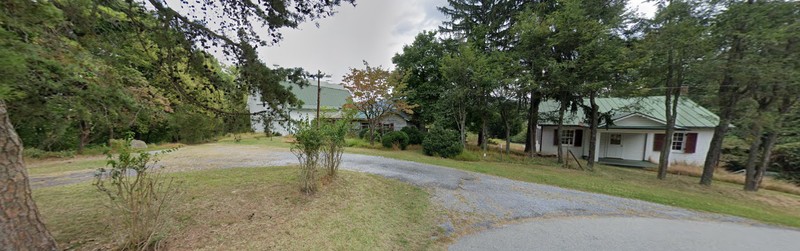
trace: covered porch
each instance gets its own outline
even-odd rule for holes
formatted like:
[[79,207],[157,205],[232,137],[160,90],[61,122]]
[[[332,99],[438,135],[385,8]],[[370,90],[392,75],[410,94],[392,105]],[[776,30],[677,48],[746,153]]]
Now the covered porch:
[[601,164],[616,166],[624,167],[643,168],[653,168],[657,167],[657,164],[642,160],[631,160],[611,158],[599,158],[598,163]]

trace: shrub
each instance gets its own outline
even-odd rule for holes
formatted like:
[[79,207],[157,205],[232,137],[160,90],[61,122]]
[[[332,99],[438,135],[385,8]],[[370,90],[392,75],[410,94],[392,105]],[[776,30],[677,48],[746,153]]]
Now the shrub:
[[321,130],[323,138],[323,144],[321,150],[322,166],[328,171],[328,175],[332,177],[336,176],[346,142],[345,137],[349,128],[348,120],[340,120],[332,123],[328,122],[322,123]]
[[[158,245],[158,234],[166,234],[159,231],[163,230],[165,218],[164,213],[177,192],[172,179],[164,178],[156,168],[156,158],[148,152],[133,154],[130,147],[133,134],[129,134],[124,141],[126,143],[119,147],[116,158],[110,152],[108,156],[108,169],[100,167],[95,174],[96,180],[94,185],[110,199],[110,207],[114,222],[112,224],[122,227],[121,233],[122,241],[120,249],[125,250],[140,250],[153,248]],[[169,149],[161,152],[169,152],[175,149]]]
[[772,158],[772,166],[777,167],[780,172],[780,178],[785,179],[797,184],[800,184],[800,142],[794,142],[796,143],[791,143],[779,145],[774,148]]
[[458,155],[464,150],[457,131],[448,129],[433,128],[427,135],[423,141],[422,145],[423,147],[423,151],[426,155],[437,156],[448,158]]
[[415,127],[411,126],[406,126],[401,129],[401,132],[403,132],[407,134],[409,139],[409,144],[416,145],[422,144],[422,142],[424,138],[424,133]]
[[291,147],[291,152],[297,157],[300,164],[300,189],[307,194],[314,193],[317,189],[317,178],[316,174],[321,150],[323,143],[323,136],[320,130],[306,121],[298,123],[297,131],[294,134],[294,141]]
[[409,143],[409,137],[406,133],[399,131],[393,131],[385,134],[382,138],[382,145],[387,148],[399,147],[400,150],[405,150]]

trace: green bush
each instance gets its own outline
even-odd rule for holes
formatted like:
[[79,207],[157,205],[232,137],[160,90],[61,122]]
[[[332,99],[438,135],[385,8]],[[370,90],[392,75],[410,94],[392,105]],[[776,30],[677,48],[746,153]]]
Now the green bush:
[[423,151],[426,155],[435,156],[439,156],[447,158],[453,157],[459,155],[464,150],[460,140],[458,132],[454,130],[447,129],[433,128],[427,135],[423,141],[422,145],[423,147]]
[[335,177],[339,167],[346,142],[345,137],[349,128],[348,120],[343,120],[332,122],[324,121],[320,128],[323,139],[323,144],[321,148],[321,157],[322,167],[328,171],[328,176]]
[[306,121],[301,121],[298,125],[297,129],[294,133],[295,142],[291,146],[291,152],[297,157],[300,164],[300,174],[299,179],[301,184],[301,190],[307,194],[311,194],[317,191],[317,170],[319,166],[320,156],[324,142],[324,135],[313,125]]
[[405,133],[401,131],[393,131],[385,134],[382,138],[382,145],[386,148],[392,148],[398,146],[400,150],[405,150],[409,143],[409,136]]
[[416,145],[422,144],[422,142],[424,138],[424,133],[415,127],[411,126],[406,126],[401,129],[401,132],[403,132],[407,134],[409,139],[409,144]]
[[793,143],[783,144],[775,147],[773,153],[771,160],[772,160],[772,166],[778,169],[780,173],[780,178],[785,179],[797,184],[800,184],[800,142]]

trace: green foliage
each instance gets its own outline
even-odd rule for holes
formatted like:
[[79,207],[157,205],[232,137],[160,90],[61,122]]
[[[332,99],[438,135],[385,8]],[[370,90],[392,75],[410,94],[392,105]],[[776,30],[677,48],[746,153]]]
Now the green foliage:
[[454,130],[437,128],[432,128],[423,141],[423,151],[426,155],[443,157],[448,158],[456,156],[460,154],[464,150],[458,132]]
[[409,143],[409,136],[405,132],[399,131],[393,131],[385,134],[382,138],[382,143],[383,147],[388,148],[398,148],[401,150],[405,150]]
[[772,160],[772,166],[778,169],[780,173],[780,178],[785,179],[797,184],[800,184],[800,142],[796,142],[794,143],[789,143],[776,146],[773,151]]
[[422,131],[417,128],[413,126],[405,126],[407,127],[403,127],[400,131],[406,133],[409,138],[409,144],[413,145],[417,145],[422,144],[423,138],[424,140],[425,135]]
[[[157,246],[160,239],[166,234],[164,226],[167,210],[177,192],[172,178],[164,178],[157,170],[156,161],[151,154],[144,152],[137,154],[133,153],[129,147],[132,139],[132,133],[126,137],[124,146],[120,148],[117,156],[108,153],[108,168],[99,168],[95,174],[96,179],[94,184],[97,189],[105,194],[109,199],[113,222],[108,222],[112,226],[120,226],[119,233],[122,238],[119,249],[125,250],[129,249],[138,250],[153,248]],[[162,153],[169,152],[175,149],[162,151]]]
[[291,152],[297,157],[300,164],[300,189],[307,194],[311,194],[317,191],[317,175],[320,159],[320,153],[322,150],[325,138],[323,132],[307,121],[300,121],[297,125],[297,129],[294,133],[295,140],[291,147]]
[[341,160],[345,145],[347,144],[345,139],[350,127],[350,119],[340,119],[334,122],[324,121],[326,122],[321,123],[320,128],[323,139],[323,145],[321,148],[322,167],[326,169],[329,176],[334,177],[336,176]]

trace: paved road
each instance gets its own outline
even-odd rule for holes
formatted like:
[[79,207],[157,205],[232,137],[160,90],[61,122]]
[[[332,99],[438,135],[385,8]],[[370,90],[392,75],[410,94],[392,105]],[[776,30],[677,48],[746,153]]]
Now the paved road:
[[704,222],[683,220],[673,220],[654,218],[613,217],[601,218],[573,217],[567,218],[540,220],[490,230],[474,235],[464,237],[450,246],[450,250],[616,250],[647,250],[651,251],[668,250],[741,250],[745,251],[762,250],[799,250],[800,232],[780,229],[762,228],[732,223],[708,221]]
[[[403,181],[428,189],[431,193],[433,202],[450,212],[450,216],[440,220],[446,234],[457,234],[488,229],[492,230],[462,237],[453,244],[451,250],[481,250],[496,247],[500,249],[529,249],[528,244],[555,245],[553,249],[580,249],[598,241],[591,238],[621,238],[627,235],[643,244],[627,244],[616,239],[608,239],[609,249],[620,247],[642,248],[646,245],[683,240],[651,238],[641,236],[673,231],[685,227],[687,231],[698,231],[698,235],[713,237],[746,229],[750,235],[766,235],[778,232],[795,238],[793,244],[800,247],[799,231],[773,228],[737,217],[699,212],[642,201],[518,181],[449,168],[381,157],[352,154],[344,154],[342,169],[375,174]],[[297,164],[297,159],[285,149],[271,149],[267,151],[256,146],[244,146],[211,144],[207,145],[187,147],[163,157],[161,162],[171,172],[218,168],[280,166]],[[38,187],[80,182],[92,177],[90,172],[70,173],[68,177],[35,177],[33,184]],[[531,220],[535,221],[520,225],[501,228],[496,227]],[[626,224],[638,224],[649,227],[631,228]],[[688,249],[700,249],[693,244],[686,244]],[[578,233],[585,233],[583,238],[574,238]],[[743,241],[753,240],[730,237]],[[499,241],[485,241],[495,238]],[[545,219],[565,219],[543,221]],[[560,244],[575,246],[558,246]]]

